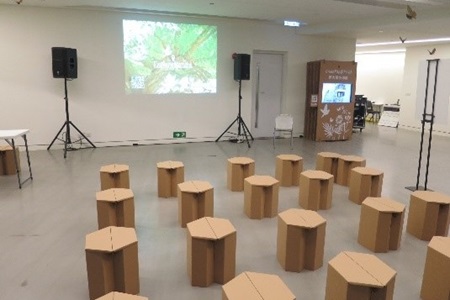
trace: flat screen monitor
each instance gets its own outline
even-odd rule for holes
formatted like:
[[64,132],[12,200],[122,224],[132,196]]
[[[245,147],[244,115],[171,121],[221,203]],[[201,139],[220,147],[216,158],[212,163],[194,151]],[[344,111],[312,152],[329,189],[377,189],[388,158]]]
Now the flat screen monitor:
[[352,87],[352,83],[323,83],[322,92],[322,103],[351,103]]

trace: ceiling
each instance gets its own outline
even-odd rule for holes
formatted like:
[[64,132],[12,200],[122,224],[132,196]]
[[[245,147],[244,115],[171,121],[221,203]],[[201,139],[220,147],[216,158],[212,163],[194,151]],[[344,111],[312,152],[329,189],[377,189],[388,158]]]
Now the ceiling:
[[[356,38],[358,43],[368,43],[394,41],[399,41],[399,36],[409,41],[419,39],[450,37],[450,0],[121,0],[22,0],[21,6],[60,7],[78,9],[101,9],[125,11],[140,13],[160,13],[176,15],[215,16],[227,18],[237,18],[267,21],[282,25],[283,20],[296,20],[306,23],[303,27],[293,29],[299,34],[307,34]],[[407,4],[418,14],[414,20],[406,18]],[[0,0],[0,4],[18,5],[15,0]]]

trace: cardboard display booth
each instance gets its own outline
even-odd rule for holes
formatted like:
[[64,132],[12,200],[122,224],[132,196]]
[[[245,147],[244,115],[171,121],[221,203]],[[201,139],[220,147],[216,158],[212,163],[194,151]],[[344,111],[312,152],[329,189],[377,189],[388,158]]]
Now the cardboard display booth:
[[351,170],[356,167],[365,167],[366,165],[366,159],[359,156],[351,155],[341,155],[338,159],[338,164],[337,177],[335,178],[335,182],[340,185],[347,186],[349,185],[350,176],[351,174]]
[[362,202],[358,235],[358,243],[374,252],[387,252],[390,250],[397,250],[400,246],[401,238],[403,227],[404,214],[406,206],[388,198],[384,198],[368,197]]
[[123,188],[130,189],[129,170],[129,166],[120,164],[113,164],[111,165],[101,166],[100,172],[101,190],[106,190],[112,188]]
[[[14,154],[13,149],[12,147],[8,145],[3,145],[5,146],[0,146],[0,175],[13,175],[17,174],[17,173]],[[18,165],[19,173],[20,171],[20,156],[19,149],[20,148],[16,147],[16,155],[18,162],[17,167]]]
[[224,284],[235,277],[236,253],[236,230],[229,220],[216,218],[205,217],[187,224],[187,269],[191,282],[191,286],[207,287],[213,283]]
[[278,203],[279,181],[270,176],[256,175],[245,178],[244,186],[244,211],[249,218],[254,219],[272,218],[278,214]]
[[96,299],[97,300],[149,300],[149,298],[135,295],[128,294],[117,292],[111,292],[101,297]]
[[158,162],[157,165],[158,192],[158,197],[168,198],[171,197],[177,197],[177,184],[184,182],[184,164],[179,161],[165,161],[163,162]]
[[233,157],[227,160],[227,188],[232,191],[244,191],[244,179],[255,174],[255,163],[253,159],[246,157]]
[[299,204],[302,208],[316,211],[320,209],[324,209],[323,210],[331,208],[332,202],[333,185],[334,181],[334,176],[326,172],[318,170],[308,170],[300,173],[300,181],[299,196],[298,200]]
[[333,61],[321,60],[307,63],[307,79],[306,88],[304,133],[306,139],[317,141],[336,141],[347,140],[351,138],[352,133],[356,84],[356,73],[357,63],[353,61]]
[[428,245],[423,277],[420,295],[422,300],[448,300],[450,297],[450,237],[446,237],[434,236]]
[[182,183],[178,184],[178,221],[182,228],[186,227],[186,224],[197,219],[204,217],[214,217],[214,190],[211,184],[206,181],[187,181]]
[[304,269],[311,270],[315,270],[319,268],[323,265],[324,248],[326,227],[326,220],[314,211],[299,209],[288,209],[278,215],[277,251],[277,258],[279,262],[286,271],[299,272]]
[[407,232],[422,240],[429,241],[434,236],[447,236],[450,220],[450,214],[449,210],[450,202],[450,197],[444,194],[432,191],[415,191],[410,196],[410,202],[407,225]]
[[226,284],[222,286],[222,300],[296,300],[295,296],[281,279],[278,275],[250,272],[243,272],[230,281]]
[[316,158],[316,170],[320,170],[328,173],[333,175],[335,179],[337,176],[338,164],[339,158],[341,155],[337,153],[329,152],[318,152]]
[[364,167],[356,167],[350,170],[349,189],[349,194],[348,199],[357,204],[361,204],[367,197],[379,197],[381,196],[383,180],[383,172],[372,168]]
[[344,251],[329,261],[327,275],[325,300],[393,300],[394,287],[395,283],[396,271],[377,258],[375,255]]
[[93,300],[108,293],[115,291],[131,294],[138,294],[140,289],[139,276],[138,253],[138,245],[136,233],[134,228],[117,227],[111,226],[86,235],[85,250],[86,255],[87,273],[90,299]]
[[303,170],[303,158],[297,155],[289,154],[283,154],[276,157],[276,165],[275,178],[280,181],[280,186],[288,187],[289,186],[299,186],[299,180],[300,174]]
[[109,226],[128,227],[135,228],[135,217],[134,194],[130,189],[116,188],[101,191],[96,193],[97,206],[98,228],[101,229]]

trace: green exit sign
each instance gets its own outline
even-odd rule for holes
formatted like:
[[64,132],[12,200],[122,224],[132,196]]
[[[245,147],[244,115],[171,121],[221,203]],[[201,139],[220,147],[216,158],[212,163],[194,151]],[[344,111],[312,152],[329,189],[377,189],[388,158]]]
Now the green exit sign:
[[177,131],[173,132],[173,138],[186,138],[186,132],[184,131]]

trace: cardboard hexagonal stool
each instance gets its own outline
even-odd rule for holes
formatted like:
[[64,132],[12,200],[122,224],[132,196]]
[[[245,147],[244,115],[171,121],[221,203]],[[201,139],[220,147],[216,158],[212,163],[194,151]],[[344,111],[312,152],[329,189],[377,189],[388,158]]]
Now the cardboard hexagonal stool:
[[299,200],[299,204],[302,208],[316,211],[320,209],[327,209],[331,208],[332,202],[333,185],[334,181],[334,176],[326,172],[318,170],[307,170],[300,174]]
[[217,218],[204,217],[187,224],[187,270],[191,281],[191,285],[205,287],[213,283],[224,284],[235,277],[236,251],[236,230],[229,220]]
[[187,181],[182,183],[178,184],[178,219],[182,228],[186,227],[186,224],[197,219],[204,217],[214,217],[214,190],[211,184],[206,181]]
[[293,186],[299,186],[299,180],[300,174],[303,170],[303,158],[297,155],[289,154],[281,154],[276,157],[276,167],[275,178],[279,181],[281,186],[286,186],[284,187]]
[[450,213],[449,209],[450,203],[450,196],[438,192],[430,191],[414,191],[410,197],[410,201],[407,225],[407,232],[422,240],[430,241],[433,236],[447,236],[450,220]]
[[276,216],[278,212],[278,201],[279,181],[270,176],[255,175],[246,178],[244,185],[244,211],[249,218],[254,219],[271,218]]
[[140,286],[139,281],[138,250],[138,245],[136,233],[134,228],[117,227],[111,226],[86,235],[85,247],[89,293],[90,299],[92,300],[111,292],[116,291],[135,295],[139,293]]
[[344,251],[329,261],[328,265],[325,300],[392,300],[394,291],[396,272],[390,267],[374,255]]
[[403,224],[405,208],[405,205],[402,204],[388,198],[376,197],[368,197],[362,202],[358,235],[358,243],[374,252],[387,252],[390,250],[397,250],[400,246],[401,237],[403,229]]
[[371,168],[365,167],[356,167],[350,170],[349,188],[349,194],[348,199],[357,204],[361,204],[367,197],[381,197],[382,186],[383,182],[383,172],[379,170]]
[[113,164],[111,165],[101,166],[100,172],[101,190],[106,190],[112,188],[125,188],[130,189],[129,170],[129,166],[121,164]]
[[255,163],[253,159],[246,157],[233,157],[227,160],[227,188],[232,191],[244,191],[244,179],[255,174]]
[[335,179],[337,176],[338,164],[339,158],[341,155],[337,153],[331,152],[321,152],[316,154],[316,170],[320,170],[328,173],[333,175]]
[[279,262],[286,271],[299,272],[304,269],[313,270],[320,268],[323,264],[324,249],[326,225],[326,220],[314,211],[299,209],[289,209],[278,215],[277,253],[277,257]]
[[130,189],[116,188],[101,191],[96,193],[98,224],[98,228],[101,229],[109,226],[126,227],[135,227],[135,217],[134,194]]
[[338,166],[337,175],[335,179],[335,183],[340,184],[338,185],[348,186],[350,177],[350,170],[356,167],[365,167],[366,165],[366,161],[363,157],[352,155],[341,155],[338,159]]
[[184,182],[184,164],[179,161],[165,161],[163,162],[158,162],[157,165],[158,194],[158,197],[162,197],[166,198],[173,197],[177,197],[177,184]]

